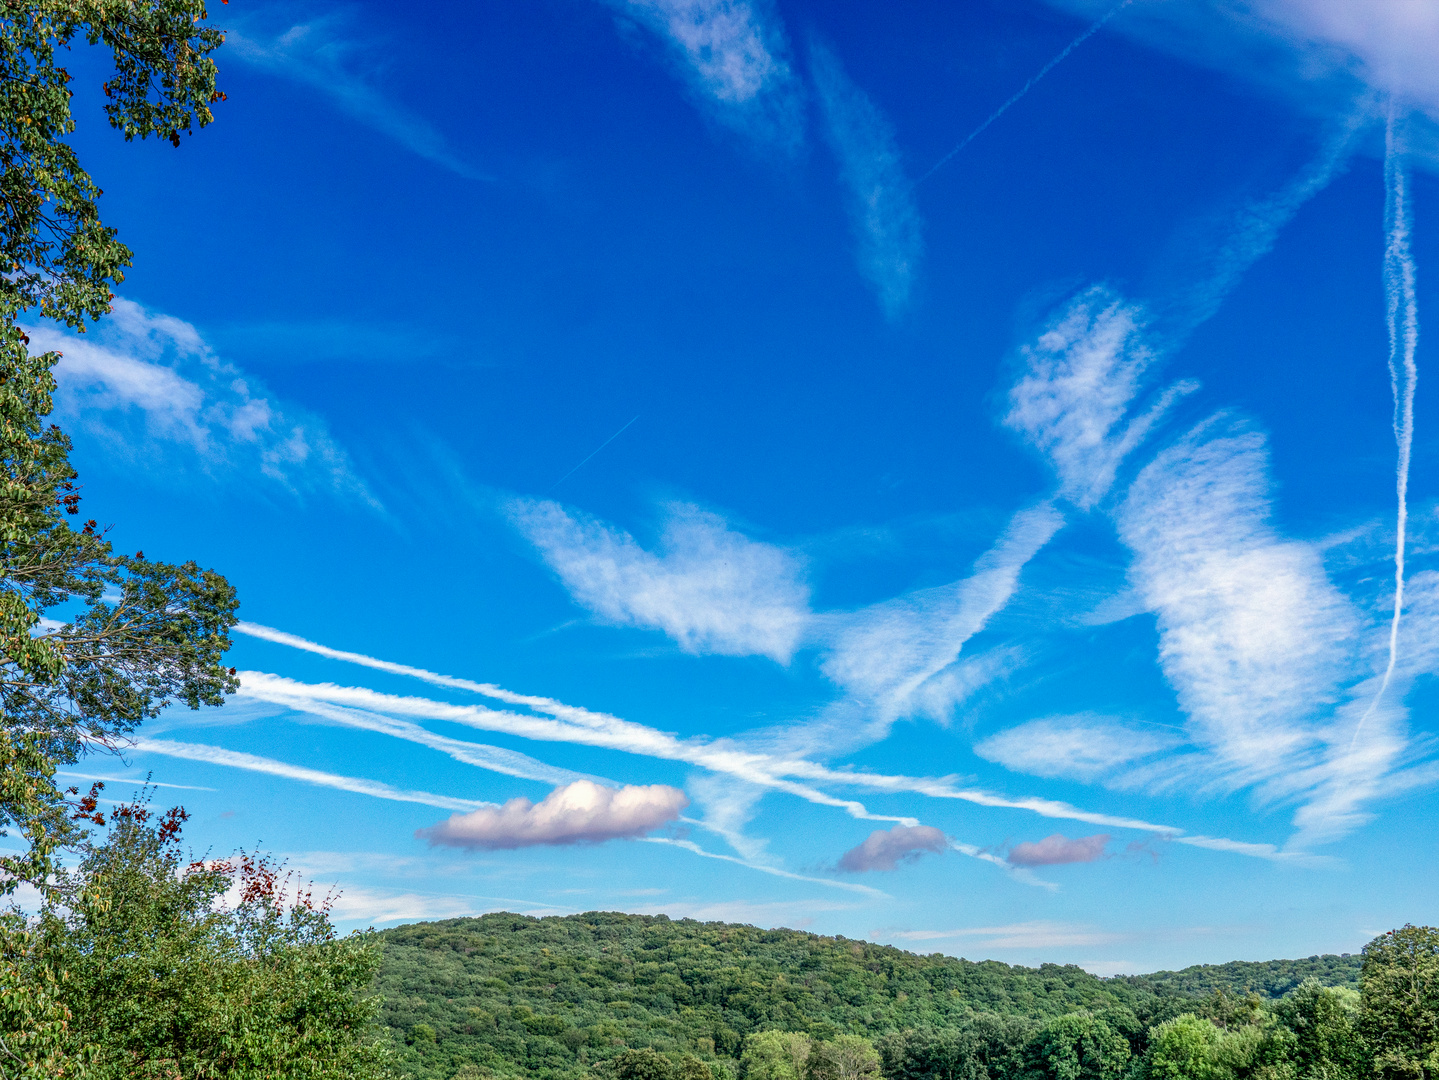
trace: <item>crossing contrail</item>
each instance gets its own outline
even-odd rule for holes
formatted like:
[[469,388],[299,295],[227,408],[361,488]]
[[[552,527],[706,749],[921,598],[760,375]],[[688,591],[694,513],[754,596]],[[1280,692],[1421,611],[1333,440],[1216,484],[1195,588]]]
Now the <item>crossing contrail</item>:
[[1018,101],[1056,66],[1085,41],[1099,30],[1120,11],[1134,0],[1121,0],[1112,8],[1046,64],[1015,93],[995,110],[977,127],[915,182],[916,187],[926,180],[961,151]]
[[1388,663],[1377,695],[1357,724],[1350,745],[1352,750],[1364,725],[1386,691],[1395,670],[1403,602],[1407,514],[1407,493],[1413,437],[1413,406],[1418,374],[1416,356],[1419,329],[1416,293],[1416,267],[1410,248],[1411,228],[1408,181],[1395,104],[1391,98],[1387,115],[1385,169],[1386,189],[1385,212],[1386,241],[1383,266],[1389,346],[1388,364],[1394,403],[1393,426],[1398,451],[1396,474],[1397,512],[1394,601],[1390,627]]

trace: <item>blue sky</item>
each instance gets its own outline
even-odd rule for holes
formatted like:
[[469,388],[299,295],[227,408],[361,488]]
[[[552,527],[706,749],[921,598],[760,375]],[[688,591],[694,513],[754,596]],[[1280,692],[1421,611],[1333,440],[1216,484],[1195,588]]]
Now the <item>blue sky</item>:
[[[1347,7],[1318,0],[821,4],[740,0],[541,0],[530,4],[226,6],[219,121],[180,148],[123,143],[100,122],[97,58],[76,55],[78,144],[136,261],[111,319],[81,340],[37,326],[35,346],[62,348],[58,418],[75,436],[87,507],[122,548],[215,566],[241,590],[240,691],[222,710],[172,711],[141,729],[125,759],[90,758],[73,768],[123,796],[148,772],[190,810],[198,849],[265,846],[328,888],[346,928],[508,909],[539,914],[615,909],[799,927],[977,958],[1077,962],[1100,974],[1356,949],[1392,925],[1434,921],[1439,508],[1422,323],[1434,306],[1439,20],[1421,0]],[[1403,605],[1394,631],[1399,478],[1406,482]]]

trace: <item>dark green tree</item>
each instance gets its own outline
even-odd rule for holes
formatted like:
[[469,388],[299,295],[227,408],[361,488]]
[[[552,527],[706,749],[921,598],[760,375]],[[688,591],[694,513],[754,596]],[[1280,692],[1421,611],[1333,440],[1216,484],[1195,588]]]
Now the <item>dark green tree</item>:
[[1408,925],[1375,938],[1364,948],[1361,972],[1361,998],[1360,1029],[1372,1054],[1374,1073],[1383,1080],[1435,1080],[1439,1075],[1439,928]]
[[1128,1068],[1131,1051],[1128,1041],[1105,1021],[1088,1013],[1071,1013],[1047,1022],[1025,1048],[1025,1056],[1028,1074],[1036,1080],[1118,1080]]
[[673,1062],[666,1056],[648,1047],[623,1051],[610,1061],[610,1069],[614,1080],[677,1080],[677,1071]]
[[1369,1075],[1372,1067],[1366,1043],[1359,1030],[1359,995],[1355,990],[1326,988],[1310,978],[1274,1006],[1275,1017],[1294,1035],[1292,1057],[1299,1080],[1361,1080]]

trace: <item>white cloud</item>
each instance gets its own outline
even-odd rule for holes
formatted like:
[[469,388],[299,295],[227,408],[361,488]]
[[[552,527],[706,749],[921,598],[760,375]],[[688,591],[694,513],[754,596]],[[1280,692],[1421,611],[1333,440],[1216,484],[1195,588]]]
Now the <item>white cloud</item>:
[[803,579],[803,564],[796,556],[781,548],[751,540],[729,528],[720,516],[690,505],[674,504],[667,508],[667,518],[657,552],[645,551],[630,535],[598,521],[570,513],[552,501],[515,500],[510,507],[511,517],[579,603],[610,622],[663,630],[688,652],[730,655],[765,655],[785,664],[798,645],[807,620],[809,590]]
[[979,756],[1015,771],[1037,776],[1091,781],[1113,775],[1119,768],[1175,747],[1183,742],[1182,738],[1150,728],[1136,728],[1103,716],[1088,713],[1037,719],[999,732],[976,743],[973,748]]
[[972,575],[953,584],[917,591],[852,613],[825,615],[821,630],[828,651],[822,665],[825,674],[872,714],[876,732],[882,732],[896,719],[921,714],[948,723],[950,710],[965,694],[1004,671],[1008,654],[996,654],[974,664],[957,665],[962,649],[1014,595],[1023,567],[1063,525],[1063,517],[1050,503],[1044,503],[1018,512],[994,546],[977,560]]
[[393,139],[417,155],[469,179],[490,179],[485,174],[456,156],[433,124],[396,103],[374,85],[374,73],[360,69],[374,66],[361,59],[366,49],[357,42],[341,36],[341,18],[328,16],[293,25],[281,33],[269,36],[249,27],[227,32],[226,46],[227,54],[262,70],[304,83],[326,94],[348,115]]
[[1093,862],[1104,857],[1106,845],[1110,839],[1109,834],[1099,834],[1086,837],[1071,839],[1058,832],[1036,842],[1026,842],[1015,845],[1008,853],[1008,861],[1016,866],[1031,867]]
[[[387,694],[361,687],[303,683],[267,673],[248,671],[239,674],[247,693],[263,683],[294,701],[307,697],[312,701],[386,714],[428,718],[536,740],[606,748],[661,760],[685,762],[820,805],[841,809],[856,819],[918,825],[916,818],[872,813],[860,802],[823,792],[815,784],[864,789],[890,794],[910,793],[994,808],[1022,810],[1048,819],[1077,821],[1100,827],[1133,830],[1165,836],[1176,842],[1281,861],[1298,858],[1264,844],[1252,844],[1205,837],[1188,838],[1181,828],[1123,816],[1087,811],[1061,801],[1036,797],[1011,797],[956,785],[951,779],[874,773],[861,770],[833,769],[797,756],[772,755],[723,739],[694,738],[684,739],[637,723],[540,698],[500,691],[506,698],[531,702],[539,715],[460,705],[424,698]],[[955,848],[973,856],[978,850],[954,844]]]
[[493,805],[479,801],[455,798],[419,791],[399,789],[384,783],[339,775],[292,765],[272,759],[207,745],[142,738],[133,741],[131,745],[136,752],[156,754],[262,773],[309,784],[395,801],[417,803],[445,809],[467,810]]
[[901,314],[911,301],[923,247],[921,220],[901,161],[892,125],[867,95],[852,82],[833,51],[817,43],[810,46],[811,68],[831,145],[840,164],[841,177],[848,190],[851,216],[858,244],[857,256],[860,270],[875,289],[886,316],[892,319]]
[[247,677],[235,697],[242,701],[249,700],[266,702],[318,717],[334,724],[390,736],[434,749],[460,762],[502,774],[552,784],[561,784],[580,779],[593,779],[563,768],[553,766],[512,750],[452,738],[431,732],[417,724],[371,711],[338,706],[315,700],[305,695],[288,692],[286,685],[264,678]]
[[[1439,14],[1430,0],[1385,0],[1375,3],[1328,0],[1215,0],[1209,3],[1135,3],[1112,24],[1116,30],[1173,54],[1243,78],[1316,114],[1330,116],[1350,110],[1356,102],[1376,94],[1393,95],[1431,120],[1439,120],[1439,71],[1432,58],[1439,53]],[[1109,0],[1049,0],[1053,5],[1090,18],[1109,8]],[[1432,130],[1426,134],[1424,153],[1430,165],[1439,164],[1439,145]]]
[[1439,53],[1439,9],[1429,0],[1386,0],[1382,3],[1335,3],[1330,0],[1257,0],[1251,5],[1254,13],[1268,22],[1275,33],[1289,40],[1312,58],[1317,52],[1336,65],[1350,69],[1369,85],[1410,100],[1433,116],[1439,116],[1439,68],[1433,60]]
[[1144,415],[1123,422],[1155,357],[1142,336],[1147,317],[1140,308],[1102,287],[1093,287],[1074,299],[1036,341],[1020,351],[1024,372],[1011,390],[1005,425],[1020,433],[1048,459],[1060,479],[1060,493],[1084,510],[1094,506],[1112,487],[1118,466],[1144,438],[1178,396],[1195,388],[1191,383],[1175,384]]
[[182,320],[150,311],[131,301],[116,299],[113,312],[83,337],[47,325],[27,326],[31,352],[56,351],[64,355],[54,370],[57,378],[56,409],[118,455],[153,466],[259,473],[294,490],[325,488],[376,505],[354,473],[347,455],[334,441],[321,421],[284,409],[251,379],[215,355],[195,328]]
[[[1061,801],[1036,797],[1011,797],[957,785],[951,778],[879,774],[862,770],[834,769],[793,754],[771,754],[729,739],[683,738],[631,721],[555,701],[338,650],[250,623],[247,631],[294,648],[491,697],[534,712],[507,711],[379,692],[362,687],[304,683],[263,672],[240,672],[243,694],[257,694],[307,712],[326,705],[378,715],[434,719],[534,740],[605,748],[656,759],[688,763],[751,786],[792,795],[814,804],[843,810],[853,818],[917,826],[916,818],[872,813],[860,802],[823,792],[817,785],[961,801],[985,807],[1020,810],[1049,819],[1076,821],[1103,828],[1134,830],[1165,837],[1179,843],[1277,861],[1300,863],[1319,863],[1313,856],[1280,851],[1272,845],[1188,835],[1178,827],[1123,816],[1087,811]],[[952,849],[1001,866],[1005,861],[976,847],[951,840]],[[742,807],[715,825],[718,834],[744,820]],[[1419,623],[1431,623],[1435,652],[1439,655],[1439,616]]]
[[1266,447],[1262,435],[1229,427],[1218,417],[1159,454],[1137,477],[1117,515],[1120,537],[1134,551],[1133,578],[1159,620],[1161,665],[1188,716],[1191,739],[1210,750],[1220,766],[1215,781],[1227,787],[1245,786],[1294,767],[1294,755],[1313,747],[1320,736],[1311,719],[1336,704],[1353,659],[1351,646],[1359,627],[1355,611],[1327,578],[1319,552],[1311,545],[1279,538],[1270,522]]
[[794,873],[774,866],[748,861],[732,856],[706,851],[692,841],[667,837],[639,837],[640,841],[678,847],[702,857],[736,864],[761,873],[786,879],[806,882],[843,890],[863,893],[876,898],[890,899],[889,895],[870,887]]
[[704,819],[695,823],[721,837],[749,862],[766,862],[767,839],[747,835],[743,828],[752,818],[760,800],[767,791],[763,787],[737,780],[733,777],[700,771],[687,780],[689,794],[704,808]]
[[797,81],[786,57],[787,47],[782,25],[768,0],[610,0],[611,4],[667,41],[694,88],[709,102],[715,115],[723,122],[745,134],[788,150],[797,146],[802,138],[801,107]]
[[689,802],[682,790],[664,785],[605,787],[583,779],[555,789],[538,804],[524,798],[514,798],[499,807],[484,807],[467,814],[457,814],[446,821],[416,833],[433,844],[482,849],[511,849],[529,846],[603,842],[612,839],[638,837],[676,819]]
[[875,830],[860,844],[844,853],[838,861],[837,868],[842,871],[853,873],[896,870],[900,864],[914,861],[926,852],[942,852],[951,846],[943,831],[933,827],[898,825],[889,830]]

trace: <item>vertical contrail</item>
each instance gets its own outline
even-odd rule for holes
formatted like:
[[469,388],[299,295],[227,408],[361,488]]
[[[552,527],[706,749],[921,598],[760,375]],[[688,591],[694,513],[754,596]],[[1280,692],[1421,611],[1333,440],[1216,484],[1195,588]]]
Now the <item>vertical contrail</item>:
[[1364,724],[1385,693],[1396,666],[1398,639],[1403,605],[1407,512],[1407,491],[1413,436],[1413,409],[1417,375],[1416,351],[1419,331],[1416,294],[1416,267],[1410,249],[1411,229],[1408,178],[1405,168],[1395,103],[1391,97],[1386,124],[1385,161],[1386,198],[1385,209],[1386,242],[1383,265],[1389,347],[1388,363],[1394,404],[1393,426],[1398,452],[1396,475],[1397,511],[1394,601],[1390,629],[1388,663],[1377,695],[1357,725],[1351,743],[1353,747]]
[[1014,94],[989,115],[983,122],[915,182],[916,187],[926,180],[962,150],[1022,97],[1075,49],[1100,29],[1121,10],[1129,5],[1134,0],[1121,0],[1119,2],[1047,63]]

